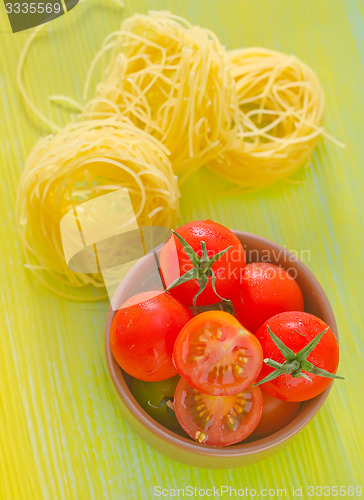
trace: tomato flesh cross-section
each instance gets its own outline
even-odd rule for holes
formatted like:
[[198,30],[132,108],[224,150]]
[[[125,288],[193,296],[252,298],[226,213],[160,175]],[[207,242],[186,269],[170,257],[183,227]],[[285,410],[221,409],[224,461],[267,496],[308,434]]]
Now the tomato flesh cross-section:
[[263,361],[263,356],[260,344],[256,337],[243,327],[231,314],[221,311],[207,311],[196,316],[183,327],[176,340],[173,352],[173,360],[178,371],[188,384],[205,394],[217,396],[227,396],[236,394],[248,387],[255,381],[261,369]]
[[259,387],[250,387],[233,396],[209,396],[188,385],[185,380],[181,379],[177,385],[174,400],[174,407],[177,419],[184,430],[191,438],[200,443],[215,446],[225,446],[240,442],[252,433],[258,424],[261,417],[263,406],[262,394]]

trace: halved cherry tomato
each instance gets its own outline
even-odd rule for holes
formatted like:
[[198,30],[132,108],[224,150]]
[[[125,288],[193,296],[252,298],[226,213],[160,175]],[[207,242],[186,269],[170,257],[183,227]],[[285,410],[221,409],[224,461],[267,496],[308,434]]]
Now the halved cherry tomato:
[[117,362],[125,372],[134,377],[146,381],[159,381],[167,379],[176,375],[177,371],[172,361],[172,353],[175,340],[181,329],[193,316],[187,307],[169,294],[152,291],[141,293],[129,299],[115,315],[110,330],[110,345],[112,353]]
[[250,437],[261,438],[268,436],[283,428],[291,422],[298,412],[300,406],[300,402],[288,402],[274,397],[262,391],[263,401],[263,410],[261,418],[257,426]]
[[182,378],[177,385],[174,400],[174,407],[177,419],[182,427],[190,437],[200,443],[216,446],[224,446],[234,444],[241,441],[251,434],[257,425],[261,416],[263,404],[262,395],[259,387],[250,387],[233,396],[208,396],[189,386]]
[[304,311],[304,302],[302,292],[294,277],[283,268],[267,262],[255,262],[246,265],[243,270],[241,288],[240,293],[241,301],[238,296],[233,297],[234,314],[239,321],[254,334],[264,321],[277,314],[286,311]]
[[205,394],[225,396],[239,393],[250,385],[257,377],[261,369],[263,361],[262,350],[259,342],[256,337],[243,327],[231,314],[221,311],[206,311],[196,316],[183,327],[176,340],[173,351],[173,360],[180,375],[192,386]]
[[[231,299],[239,290],[241,279],[241,272],[246,262],[244,249],[240,241],[234,233],[225,227],[210,220],[187,223],[180,227],[175,232],[163,245],[160,256],[160,266],[163,279],[171,294],[189,306],[194,305],[194,298],[197,305],[201,306],[214,304],[224,299]],[[215,261],[216,256],[221,253],[220,257]],[[183,244],[178,235],[186,242]],[[173,288],[169,287],[174,283]],[[187,248],[187,253],[183,246]]]

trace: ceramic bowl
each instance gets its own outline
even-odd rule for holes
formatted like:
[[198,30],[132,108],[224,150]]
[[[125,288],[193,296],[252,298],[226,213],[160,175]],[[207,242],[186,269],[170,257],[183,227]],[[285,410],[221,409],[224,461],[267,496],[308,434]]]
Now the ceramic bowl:
[[[272,435],[252,442],[236,444],[226,447],[214,447],[197,443],[185,435],[178,435],[162,426],[146,413],[134,398],[129,388],[130,377],[122,371],[112,355],[109,342],[110,327],[115,313],[110,307],[107,317],[105,331],[105,343],[106,359],[109,371],[123,415],[133,428],[143,439],[157,450],[171,458],[191,466],[211,468],[230,468],[252,463],[265,458],[277,450],[309,423],[319,410],[329,393],[331,385],[323,393],[303,404],[295,418],[285,427]],[[325,293],[312,273],[297,257],[281,246],[257,235],[238,231],[234,231],[244,246],[248,262],[261,260],[269,261],[286,269],[295,277],[302,290],[305,302],[305,310],[319,317],[330,326],[337,337],[337,330],[334,315]],[[115,294],[119,304],[138,292],[162,287],[157,265],[158,259],[158,250],[154,250],[138,261],[121,282]]]

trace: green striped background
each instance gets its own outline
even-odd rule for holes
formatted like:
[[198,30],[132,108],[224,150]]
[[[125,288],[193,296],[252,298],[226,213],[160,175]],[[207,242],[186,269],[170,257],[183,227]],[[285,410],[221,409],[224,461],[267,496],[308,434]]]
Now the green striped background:
[[351,0],[126,0],[125,10],[120,10],[110,2],[91,0],[51,23],[35,43],[25,68],[27,86],[41,108],[61,124],[67,122],[67,113],[48,104],[46,95],[61,93],[80,98],[86,69],[105,35],[118,27],[122,19],[133,12],[166,8],[216,32],[226,47],[263,46],[294,53],[314,68],[320,78],[326,94],[326,126],[328,131],[347,145],[345,151],[326,141],[319,143],[309,167],[295,175],[296,184],[286,182],[254,194],[221,196],[229,185],[202,168],[182,188],[180,222],[209,217],[232,228],[257,233],[297,251],[309,250],[304,259],[326,290],[336,315],[341,342],[341,373],[347,377],[345,381],[336,383],[320,414],[284,449],[263,462],[243,468],[223,471],[201,470],[185,466],[166,458],[149,447],[122,421],[107,372],[103,352],[103,329],[107,304],[76,304],[57,298],[38,285],[23,267],[21,250],[14,223],[14,202],[17,182],[26,156],[39,135],[48,133],[24,106],[15,86],[16,63],[29,32],[12,35],[3,4],[0,8],[0,94],[1,238],[0,435],[0,500],[87,499],[153,499],[152,486],[175,488],[190,485],[203,488],[225,485],[241,488],[287,488],[291,499],[291,486],[328,485],[364,485],[363,364],[363,211],[364,150],[363,145],[364,73],[364,2]]

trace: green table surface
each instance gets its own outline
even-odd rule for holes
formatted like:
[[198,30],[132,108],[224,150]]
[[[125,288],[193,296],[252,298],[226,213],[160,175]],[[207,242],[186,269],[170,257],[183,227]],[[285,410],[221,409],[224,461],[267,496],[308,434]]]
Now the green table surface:
[[182,186],[180,223],[203,218],[211,218],[231,228],[256,233],[304,254],[305,262],[317,277],[328,295],[337,319],[341,345],[340,373],[347,379],[335,383],[327,401],[313,421],[283,449],[270,458],[253,465],[230,470],[207,470],[190,467],[164,457],[141,440],[122,419],[107,371],[103,348],[103,329],[108,302],[94,304],[74,303],[57,297],[35,282],[23,265],[23,259],[14,219],[14,205],[17,183],[26,157],[37,138],[48,133],[26,108],[16,88],[16,66],[20,52],[30,32],[11,33],[3,3],[0,7],[0,95],[1,237],[0,438],[0,500],[91,499],[154,499],[153,487],[169,488],[228,486],[260,490],[264,488],[287,488],[287,498],[293,498],[292,487],[303,487],[303,498],[309,498],[309,486],[364,486],[363,321],[363,223],[364,137],[363,133],[364,87],[364,2],[352,0],[126,0],[122,11],[110,2],[91,0],[49,24],[34,44],[25,67],[25,81],[31,95],[47,114],[62,124],[67,122],[67,112],[48,103],[47,94],[63,93],[79,99],[86,70],[105,35],[118,28],[122,19],[133,13],[167,8],[197,24],[214,30],[228,49],[244,46],[263,46],[295,54],[317,71],[326,95],[326,130],[346,144],[345,150],[325,140],[318,144],[310,164],[295,176],[296,183],[283,182],[259,192],[220,196],[230,185],[203,168]]

